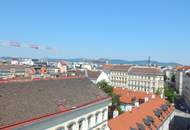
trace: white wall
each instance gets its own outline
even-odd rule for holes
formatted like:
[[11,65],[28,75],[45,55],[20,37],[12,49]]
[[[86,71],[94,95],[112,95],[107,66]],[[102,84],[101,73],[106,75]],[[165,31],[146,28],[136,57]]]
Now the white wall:
[[104,80],[109,83],[110,83],[110,81],[108,75],[104,72],[102,72],[97,79],[96,83],[100,82],[100,81]]
[[[106,125],[107,127],[108,113],[108,107],[104,107],[102,108],[101,108],[97,110],[86,114],[79,117],[77,117],[73,119],[66,122],[64,122],[61,124],[55,126],[45,130],[55,130],[60,127],[65,127],[65,130],[68,130],[67,127],[69,125],[72,123],[75,123],[73,130],[78,130],[79,128],[78,129],[79,125],[78,127],[78,121],[80,121],[80,119],[84,119],[83,126],[82,130],[87,130],[91,128],[88,128],[88,122],[87,118],[92,115],[92,130],[94,130],[98,128],[102,129],[101,128],[104,126],[102,125]],[[96,113],[100,112],[100,115],[98,119],[99,125],[96,126],[95,119],[95,118]],[[102,113],[105,109],[107,111],[105,115],[105,117],[106,118],[102,119]],[[103,122],[105,123],[102,123]]]
[[[71,111],[63,113],[64,114],[57,115],[53,117],[46,119],[41,120],[37,122],[34,122],[25,126],[22,126],[18,128],[14,128],[13,130],[58,130],[58,128],[63,127],[67,130],[69,125],[74,123],[73,128],[73,130],[79,130],[79,124],[78,122],[82,119],[84,119],[83,126],[82,130],[96,130],[98,129],[103,130],[102,128],[105,124],[106,128],[105,130],[109,130],[109,128],[107,124],[108,118],[108,106],[110,103],[110,99],[108,99],[91,105],[81,108],[75,109]],[[89,129],[88,126],[88,117],[91,116],[92,116],[92,125]],[[95,122],[95,116],[98,112],[99,114],[98,119],[98,123]],[[103,114],[102,112],[106,112],[104,114],[104,119],[102,118]]]

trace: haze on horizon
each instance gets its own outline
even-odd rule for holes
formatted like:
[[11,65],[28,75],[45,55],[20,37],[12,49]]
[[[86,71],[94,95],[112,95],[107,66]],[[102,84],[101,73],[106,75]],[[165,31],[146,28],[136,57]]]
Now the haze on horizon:
[[157,1],[147,0],[134,0],[132,1],[122,0],[58,0],[54,1],[50,0],[30,0],[32,1],[20,0],[14,1],[10,0],[0,1],[0,40],[8,40],[17,41],[24,44],[34,43],[37,44],[57,48],[58,51],[51,52],[46,50],[37,50],[24,47],[20,48],[5,46],[0,46],[0,56],[33,57],[67,58],[85,57],[86,58],[106,58],[132,60],[145,60],[149,56],[151,56],[153,60],[164,62],[176,62],[187,65],[190,64],[189,56],[190,40],[190,7],[190,1],[186,0],[161,0]]

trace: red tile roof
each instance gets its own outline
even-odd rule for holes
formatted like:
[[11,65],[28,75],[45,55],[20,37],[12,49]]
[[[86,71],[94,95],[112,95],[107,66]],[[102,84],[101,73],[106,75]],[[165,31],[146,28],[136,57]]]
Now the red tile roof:
[[125,88],[125,89],[118,87],[116,88],[114,88],[113,91],[115,94],[120,95],[120,101],[123,103],[132,103],[132,98],[134,98],[134,96],[137,100],[141,99],[144,99],[146,97],[151,98],[152,96],[152,95],[150,92],[149,94],[145,92],[137,91],[132,91]]
[[176,69],[179,70],[186,70],[190,69],[190,66],[177,66]]
[[158,128],[163,122],[166,118],[167,117],[174,111],[174,107],[172,106],[169,107],[167,112],[163,112],[163,118],[162,116],[160,117],[162,120],[155,116],[154,111],[156,108],[160,108],[161,105],[165,103],[166,103],[166,101],[158,97],[155,97],[157,98],[151,100],[148,102],[141,105],[140,106],[139,108],[135,108],[130,112],[126,112],[122,114],[117,117],[110,120],[109,121],[109,126],[111,129],[112,130],[130,130],[130,128],[134,128],[138,129],[137,124],[138,123],[143,124],[145,127],[146,130],[150,130],[149,129],[146,125],[145,126],[143,120],[144,118],[145,120],[146,116],[150,116],[153,117],[154,121],[154,125],[155,126],[151,125],[152,130],[156,130],[156,126]]
[[111,70],[114,66],[114,64],[104,64],[102,68],[106,70]]

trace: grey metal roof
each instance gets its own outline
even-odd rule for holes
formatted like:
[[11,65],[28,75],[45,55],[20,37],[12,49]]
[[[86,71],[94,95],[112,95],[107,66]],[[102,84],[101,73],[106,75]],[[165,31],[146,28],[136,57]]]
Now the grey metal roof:
[[97,98],[106,97],[107,95],[101,90],[94,85],[91,81],[86,78],[74,78],[76,79],[53,80],[47,80],[27,82],[18,83],[14,83],[0,84],[0,126],[8,125],[16,122],[26,120],[47,114],[56,112],[60,111],[58,107],[61,103],[65,108],[70,108],[74,106],[83,104],[96,100]]
[[163,75],[163,74],[159,68],[144,67],[132,67],[129,71],[128,73],[131,74],[137,75],[135,74],[140,75]]
[[130,68],[132,65],[114,65],[111,70],[112,71],[126,72],[128,72]]

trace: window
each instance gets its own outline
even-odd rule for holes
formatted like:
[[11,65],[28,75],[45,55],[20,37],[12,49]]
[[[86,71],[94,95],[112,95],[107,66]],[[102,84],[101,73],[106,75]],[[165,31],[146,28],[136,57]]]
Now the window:
[[104,109],[102,112],[102,116],[101,114],[102,118],[102,121],[107,120],[107,109]]
[[87,118],[88,122],[88,128],[91,128],[92,126],[92,118],[93,116],[92,115]]
[[55,130],[65,130],[65,127],[59,127]]
[[97,125],[100,121],[100,117],[99,119],[100,113],[101,112],[99,112],[95,114],[95,122]]
[[70,125],[69,124],[67,128],[69,129],[67,130],[74,130],[74,125],[76,124],[72,123]]
[[84,128],[83,123],[85,119],[80,119],[78,122],[79,130],[83,130],[83,126]]

